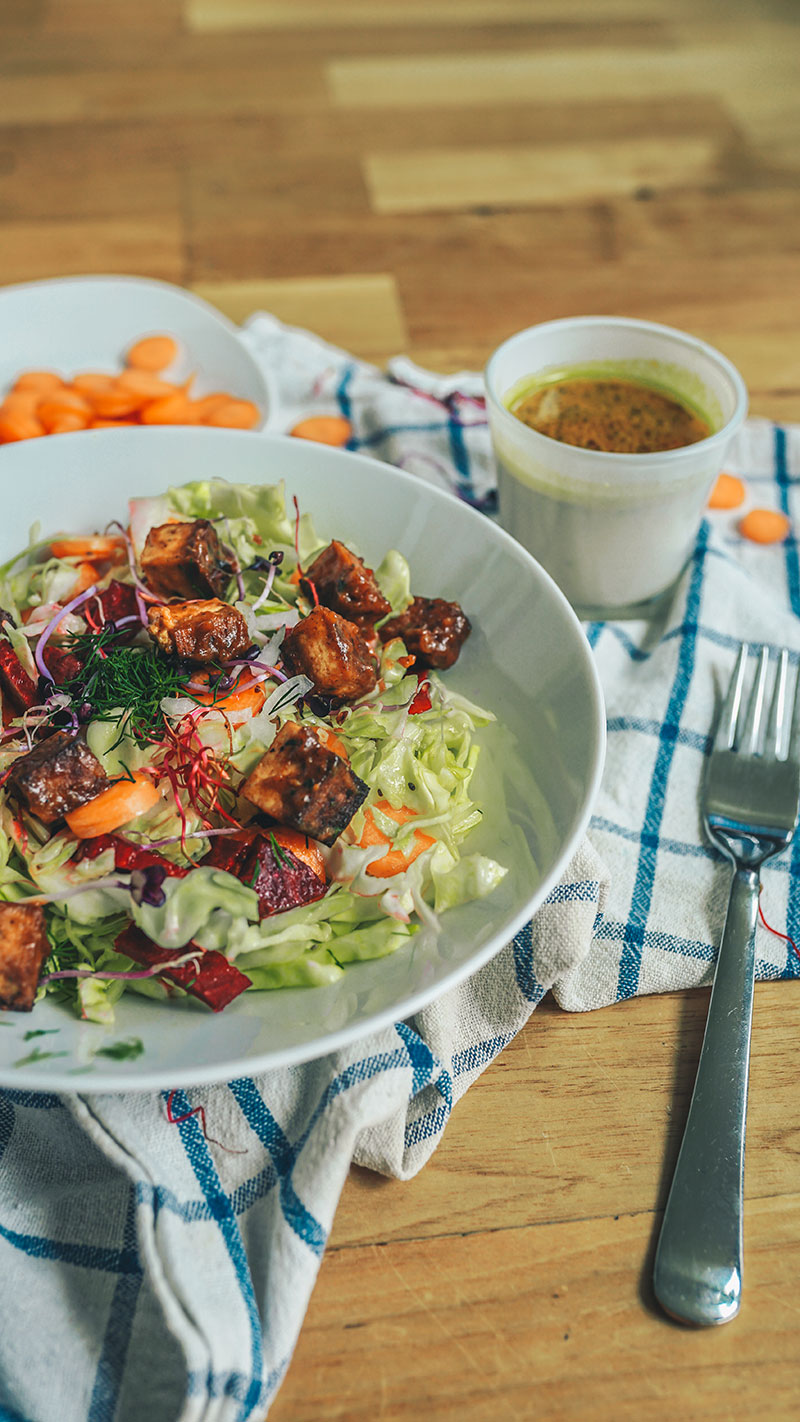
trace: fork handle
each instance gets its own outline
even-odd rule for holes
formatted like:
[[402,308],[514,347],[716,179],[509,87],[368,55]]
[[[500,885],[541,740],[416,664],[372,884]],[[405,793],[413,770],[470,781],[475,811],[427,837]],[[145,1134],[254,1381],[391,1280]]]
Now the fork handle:
[[755,961],[755,937],[760,877],[754,868],[735,868],[724,930],[716,965],[702,1049],[685,1131],[664,1215],[654,1269],[655,1296],[667,1312],[682,1322],[703,1326],[724,1323],[737,1315],[741,1301],[743,1185],[746,1109]]

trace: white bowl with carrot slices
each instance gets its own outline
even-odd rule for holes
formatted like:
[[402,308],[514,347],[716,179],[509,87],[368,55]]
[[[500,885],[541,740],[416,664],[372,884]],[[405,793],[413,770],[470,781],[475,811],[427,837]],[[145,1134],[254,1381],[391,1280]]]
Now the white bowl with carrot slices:
[[137,277],[89,276],[34,282],[0,289],[0,325],[4,338],[0,361],[0,447],[46,435],[131,426],[189,425],[261,430],[269,416],[270,400],[265,377],[238,336],[236,327],[220,312],[194,294],[169,284]]

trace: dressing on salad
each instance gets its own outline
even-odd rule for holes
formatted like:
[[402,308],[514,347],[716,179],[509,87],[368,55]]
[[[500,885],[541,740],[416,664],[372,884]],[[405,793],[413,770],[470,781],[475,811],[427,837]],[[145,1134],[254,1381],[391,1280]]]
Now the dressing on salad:
[[215,480],[174,487],[157,499],[132,499],[128,523],[89,537],[64,535],[39,541],[0,569],[0,1007],[28,1011],[44,993],[72,1003],[83,1017],[108,1024],[125,990],[160,998],[190,994],[217,1011],[246,990],[330,984],[354,961],[383,957],[436,927],[440,912],[490,893],[507,871],[484,855],[462,852],[463,842],[482,816],[469,791],[478,751],[474,733],[495,717],[450,689],[439,674],[453,664],[471,628],[458,604],[412,594],[407,562],[393,549],[373,573],[345,542],[320,540],[307,513],[290,515],[283,486],[247,486]]

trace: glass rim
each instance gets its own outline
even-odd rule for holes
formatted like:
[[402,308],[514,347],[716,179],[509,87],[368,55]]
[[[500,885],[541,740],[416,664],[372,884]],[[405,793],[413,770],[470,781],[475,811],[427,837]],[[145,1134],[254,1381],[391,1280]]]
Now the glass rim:
[[[637,318],[594,316],[566,317],[535,324],[514,333],[495,348],[487,360],[483,373],[487,400],[516,433],[523,430],[522,439],[530,438],[535,448],[540,440],[546,449],[572,450],[589,464],[594,464],[598,471],[613,462],[630,461],[671,464],[684,462],[691,452],[703,452],[728,443],[745,418],[748,407],[747,387],[738,369],[724,354],[705,341],[678,328]],[[673,449],[636,453],[591,449],[557,440],[534,429],[517,418],[504,403],[496,388],[494,369],[500,357],[531,334],[566,329],[601,327],[648,332],[673,339],[678,344],[701,353],[728,379],[735,399],[734,411],[721,428],[700,440]]]

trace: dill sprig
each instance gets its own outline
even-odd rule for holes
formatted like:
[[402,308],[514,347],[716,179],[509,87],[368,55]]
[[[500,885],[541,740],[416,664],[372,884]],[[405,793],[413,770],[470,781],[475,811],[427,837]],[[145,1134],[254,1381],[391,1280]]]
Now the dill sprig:
[[84,662],[83,669],[59,688],[69,694],[78,713],[88,703],[92,720],[119,721],[121,708],[126,721],[126,730],[139,745],[148,745],[163,729],[163,714],[159,706],[163,698],[185,693],[186,669],[169,661],[154,647],[121,646],[115,643],[115,630],[109,629],[94,633],[79,634],[69,639],[69,650]]

